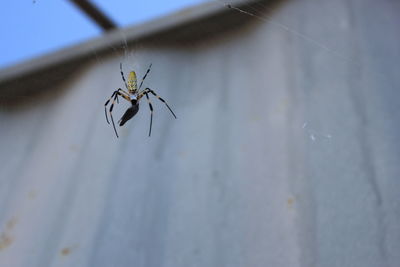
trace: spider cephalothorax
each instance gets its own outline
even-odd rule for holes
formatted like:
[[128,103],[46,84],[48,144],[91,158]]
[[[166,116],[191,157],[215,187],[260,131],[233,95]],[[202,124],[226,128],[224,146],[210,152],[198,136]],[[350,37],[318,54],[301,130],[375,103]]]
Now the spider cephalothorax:
[[120,63],[120,69],[121,75],[125,85],[127,92],[119,88],[113,92],[110,98],[106,101],[105,106],[105,114],[107,123],[110,124],[108,119],[107,112],[107,106],[112,99],[112,102],[109,111],[114,130],[117,137],[118,137],[113,118],[112,113],[115,101],[119,102],[118,96],[120,96],[124,99],[130,102],[131,106],[126,110],[124,114],[119,121],[119,126],[122,126],[129,120],[138,113],[140,99],[145,95],[148,102],[151,113],[149,136],[151,135],[152,122],[153,112],[153,108],[149,97],[149,93],[153,95],[163,102],[170,111],[176,120],[176,116],[165,100],[158,96],[154,91],[149,88],[145,88],[144,90],[140,90],[145,79],[150,71],[152,65],[150,65],[145,74],[138,88],[137,85],[137,79],[135,71],[131,71],[128,78],[128,82],[126,82],[122,69],[122,63]]

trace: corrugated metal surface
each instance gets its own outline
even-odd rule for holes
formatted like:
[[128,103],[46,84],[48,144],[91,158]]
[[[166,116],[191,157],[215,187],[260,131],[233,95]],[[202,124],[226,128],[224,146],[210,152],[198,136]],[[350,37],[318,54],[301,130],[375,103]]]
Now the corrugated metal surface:
[[[398,34],[400,5],[393,1],[283,1],[274,6],[274,10],[235,30],[192,42],[163,44],[161,39],[133,47],[122,56],[97,57],[62,84],[54,84],[52,91],[8,105],[1,104],[0,173],[0,266],[325,266],[398,266],[400,255],[399,141],[399,80],[400,38]],[[154,66],[145,83],[164,97],[176,112],[178,119],[174,120],[162,103],[154,99],[155,112],[152,138],[147,137],[149,114],[147,104],[143,101],[139,115],[119,130],[121,137],[117,140],[110,125],[105,122],[103,104],[115,88],[124,86],[118,70],[122,60],[126,74],[133,67],[142,75],[151,61]],[[298,35],[299,31],[338,52],[330,52]],[[266,21],[267,17],[290,27],[290,31]],[[118,119],[126,106],[120,104],[114,113]]]

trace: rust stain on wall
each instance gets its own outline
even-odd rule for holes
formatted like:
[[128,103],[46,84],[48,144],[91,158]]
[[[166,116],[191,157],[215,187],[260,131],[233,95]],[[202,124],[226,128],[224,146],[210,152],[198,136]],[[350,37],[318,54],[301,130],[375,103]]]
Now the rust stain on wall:
[[67,256],[71,254],[78,246],[79,245],[75,245],[68,247],[64,247],[60,252],[61,256]]
[[19,220],[15,217],[14,217],[9,220],[6,222],[4,231],[0,233],[0,251],[1,251],[7,248],[13,243],[14,239],[11,233],[18,221]]
[[7,233],[4,232],[0,234],[0,251],[1,251],[8,247],[12,244],[14,240],[12,236]]
[[66,247],[68,248],[63,248],[61,251],[61,255],[64,256],[66,256],[70,254],[71,252],[71,248],[70,248]]
[[289,209],[293,209],[294,202],[294,198],[290,197],[289,199],[288,197],[287,204],[287,205]]
[[6,224],[6,229],[11,231],[12,230],[13,230],[18,221],[19,220],[15,217],[11,218]]
[[31,190],[30,192],[29,190],[28,197],[28,198],[32,200],[36,198],[37,197],[37,193],[36,190]]

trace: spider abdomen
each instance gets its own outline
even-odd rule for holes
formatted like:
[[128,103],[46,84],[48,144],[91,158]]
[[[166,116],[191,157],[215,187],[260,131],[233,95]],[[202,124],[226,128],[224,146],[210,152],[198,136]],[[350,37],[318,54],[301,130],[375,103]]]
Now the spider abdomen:
[[135,92],[137,89],[137,81],[136,74],[133,70],[132,72],[130,72],[128,79],[128,85],[127,83],[128,89],[131,92]]
[[[139,109],[139,104],[137,101],[136,104],[131,104],[133,105],[130,108],[129,107],[119,121],[119,126],[122,126],[129,120],[134,116],[135,116]],[[133,101],[131,102],[133,103]]]

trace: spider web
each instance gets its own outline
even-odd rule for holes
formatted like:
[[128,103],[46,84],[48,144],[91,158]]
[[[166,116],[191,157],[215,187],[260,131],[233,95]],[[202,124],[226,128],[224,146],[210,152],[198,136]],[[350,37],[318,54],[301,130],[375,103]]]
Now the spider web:
[[[379,71],[365,68],[361,60],[358,58],[346,55],[338,50],[332,47],[329,43],[320,41],[306,33],[295,29],[287,24],[278,19],[273,18],[273,15],[279,10],[279,4],[272,8],[274,0],[270,5],[256,1],[248,1],[244,0],[240,2],[235,2],[223,0],[214,0],[227,8],[262,21],[276,28],[286,32],[302,41],[314,49],[320,50],[332,56],[331,58],[345,63],[349,66],[350,72],[357,72],[362,71],[366,73],[369,78],[373,77],[377,78],[388,86],[391,87],[385,74]],[[319,130],[315,130],[315,129],[310,122],[305,121],[301,127],[308,136],[310,140],[314,142],[318,139],[323,139],[327,140],[332,138],[332,134],[323,133]],[[327,67],[323,67],[328,72],[332,71]],[[343,76],[348,75],[347,73],[343,73]]]

